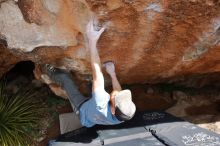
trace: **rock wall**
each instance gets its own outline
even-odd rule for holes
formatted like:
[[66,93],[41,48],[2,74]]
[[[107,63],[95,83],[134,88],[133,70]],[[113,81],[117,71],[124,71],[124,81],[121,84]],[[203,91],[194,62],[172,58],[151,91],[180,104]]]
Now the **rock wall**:
[[[203,85],[207,82],[217,80],[220,69],[220,0],[117,0],[0,0],[0,38],[4,43],[0,47],[1,54],[0,63],[1,64],[0,75],[10,69],[13,65],[22,60],[31,60],[36,64],[49,63],[57,67],[64,68],[75,73],[83,80],[91,81],[91,72],[89,58],[89,52],[85,35],[85,27],[90,17],[95,14],[99,21],[99,26],[107,24],[107,28],[98,42],[98,47],[102,63],[109,60],[115,61],[117,74],[122,84],[148,83],[167,82],[179,82],[191,77],[198,83]],[[215,74],[214,78],[213,77],[207,77],[207,74]],[[37,71],[36,76],[41,74]],[[187,83],[191,85],[192,81]],[[10,55],[14,57],[6,57]]]

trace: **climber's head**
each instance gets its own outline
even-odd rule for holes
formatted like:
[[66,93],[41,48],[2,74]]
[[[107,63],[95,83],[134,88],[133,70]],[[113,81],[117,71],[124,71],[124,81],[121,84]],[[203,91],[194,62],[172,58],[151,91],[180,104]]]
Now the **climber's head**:
[[115,116],[116,116],[118,120],[122,121],[126,121],[131,119],[134,115],[136,110],[136,106],[135,105],[132,101],[131,91],[129,90],[123,90],[119,92],[118,92],[115,97]]

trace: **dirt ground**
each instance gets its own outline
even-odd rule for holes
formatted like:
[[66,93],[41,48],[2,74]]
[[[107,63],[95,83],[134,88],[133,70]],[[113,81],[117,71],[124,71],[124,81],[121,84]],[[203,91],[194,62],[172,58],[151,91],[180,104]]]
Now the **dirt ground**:
[[[60,133],[59,124],[59,119],[55,118],[57,119],[53,119],[55,120],[52,127],[48,128],[44,139],[37,144],[39,146],[46,146],[49,140],[56,138],[59,134]],[[58,113],[60,114],[65,113],[73,111],[72,110],[71,106],[66,106],[68,107],[63,107],[59,109],[58,108]]]

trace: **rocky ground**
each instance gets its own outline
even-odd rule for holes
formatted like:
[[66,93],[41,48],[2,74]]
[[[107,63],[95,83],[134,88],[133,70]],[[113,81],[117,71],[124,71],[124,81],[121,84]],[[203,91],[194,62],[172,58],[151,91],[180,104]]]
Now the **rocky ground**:
[[210,130],[216,132],[220,134],[220,93],[219,87],[208,86],[201,88],[195,89],[197,88],[189,88],[182,86],[177,86],[169,84],[160,84],[152,86],[146,85],[142,85],[132,86],[131,89],[134,95],[136,104],[139,110],[143,110],[154,109],[164,110],[169,113],[178,117],[180,117],[197,125]]

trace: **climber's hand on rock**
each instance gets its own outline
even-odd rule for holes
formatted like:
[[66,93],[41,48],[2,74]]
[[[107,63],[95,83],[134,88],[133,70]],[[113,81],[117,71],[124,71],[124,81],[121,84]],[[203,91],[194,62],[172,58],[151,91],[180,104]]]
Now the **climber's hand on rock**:
[[105,27],[100,28],[102,29],[96,30],[96,28],[94,23],[95,21],[94,17],[93,19],[91,19],[87,25],[86,32],[86,34],[88,38],[89,44],[96,45],[97,42],[103,32],[104,32],[105,28]]
[[113,62],[106,62],[105,64],[104,62],[104,66],[105,68],[107,73],[111,76],[115,75],[115,66]]

